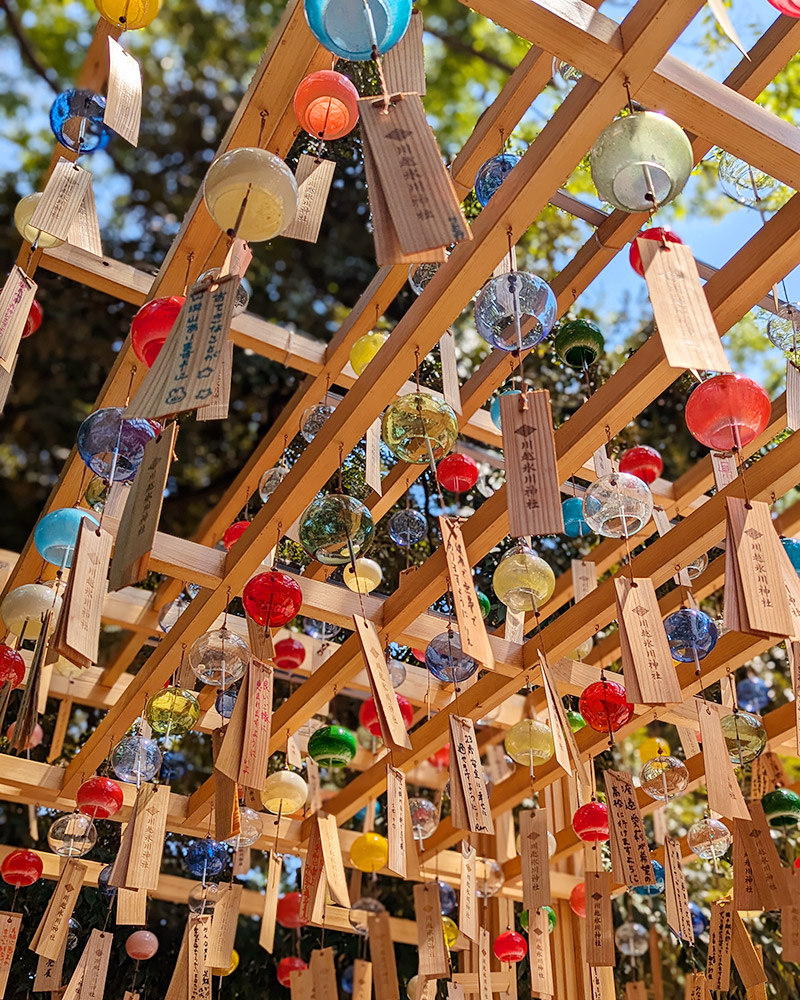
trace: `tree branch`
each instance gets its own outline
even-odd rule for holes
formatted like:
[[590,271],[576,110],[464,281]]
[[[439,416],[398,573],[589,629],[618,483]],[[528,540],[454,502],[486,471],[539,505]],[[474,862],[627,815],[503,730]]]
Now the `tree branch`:
[[[448,47],[454,50],[482,60],[491,66],[510,75],[514,68],[506,63],[498,57],[486,52],[479,51],[469,44],[458,38],[435,29],[426,24],[424,30],[444,43]],[[0,0],[3,4],[6,1]]]
[[60,93],[61,89],[57,79],[53,79],[50,72],[41,62],[35,52],[32,45],[14,12],[10,8],[8,0],[0,0],[0,7],[5,13],[8,27],[12,35],[16,38],[23,61],[27,63],[39,77],[41,77],[56,94]]

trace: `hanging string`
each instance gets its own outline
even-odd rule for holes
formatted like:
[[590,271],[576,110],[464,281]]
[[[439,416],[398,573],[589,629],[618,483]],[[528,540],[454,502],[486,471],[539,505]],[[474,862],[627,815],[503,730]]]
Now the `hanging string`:
[[187,255],[187,260],[186,269],[183,286],[183,296],[186,297],[188,292],[190,271],[194,258],[194,251],[190,251]]

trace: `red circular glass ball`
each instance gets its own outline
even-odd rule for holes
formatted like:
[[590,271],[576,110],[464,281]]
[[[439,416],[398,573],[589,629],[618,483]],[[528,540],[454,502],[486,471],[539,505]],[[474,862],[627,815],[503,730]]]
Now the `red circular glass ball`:
[[586,889],[585,882],[581,882],[576,884],[570,894],[569,901],[570,907],[575,915],[582,918],[586,918]]
[[663,461],[659,452],[655,449],[646,445],[639,445],[626,450],[619,459],[619,471],[628,474],[635,476],[647,484],[651,484],[663,473]]
[[125,948],[128,956],[137,961],[147,960],[153,957],[158,950],[159,944],[158,938],[153,932],[146,930],[137,930],[128,936],[125,943]]
[[436,471],[437,479],[444,489],[454,493],[466,492],[474,486],[478,477],[478,465],[470,456],[459,453],[453,453],[440,460]]
[[296,90],[293,107],[298,122],[305,131],[316,137],[327,141],[342,138],[352,131],[359,119],[358,103],[359,93],[348,77],[332,70],[321,70],[311,74],[303,79]]
[[43,318],[43,310],[41,305],[34,297],[22,334],[22,339],[29,337],[40,328]]
[[[655,227],[639,232],[637,238],[648,239],[648,240],[669,242],[678,244],[682,244],[682,239],[673,231],[667,227]],[[635,239],[631,243],[629,255],[629,261],[634,271],[642,277],[644,277],[644,271],[640,252]]]
[[713,450],[729,451],[746,446],[765,430],[771,414],[771,403],[766,393],[756,382],[743,374],[727,373],[712,377],[696,387],[687,400],[685,411],[686,424],[690,432],[700,443]]
[[799,857],[794,861],[794,866],[796,869],[800,869],[800,857]]
[[[25,749],[32,749],[38,747],[42,742],[44,734],[41,726],[38,722],[33,728],[26,744]],[[9,742],[13,741],[16,726],[16,722],[12,722],[6,730],[6,737]]]
[[[359,713],[359,723],[374,736],[381,736],[381,729],[375,699],[371,697],[362,703]],[[405,696],[395,692],[397,701],[403,721],[407,729],[413,724],[413,709],[411,704]]]
[[278,962],[277,969],[277,974],[278,982],[283,986],[288,988],[291,984],[291,973],[297,971],[301,971],[308,968],[307,963],[300,958],[295,956],[288,956],[283,958]]
[[174,324],[185,301],[185,296],[171,296],[154,299],[142,306],[133,319],[131,327],[131,341],[134,352],[139,360],[149,368],[152,366]]
[[449,767],[450,759],[450,745],[449,743],[428,758],[429,763],[438,769],[442,769]]
[[9,683],[12,689],[17,687],[22,681],[25,675],[25,664],[23,659],[19,652],[9,646],[4,644],[0,644],[0,684]]
[[412,654],[417,661],[424,664],[426,661],[426,655],[424,650],[420,650],[416,648],[412,648],[411,651]]
[[18,849],[13,851],[5,857],[0,865],[0,875],[6,883],[17,888],[30,886],[42,876],[43,863],[38,854],[26,849]]
[[609,839],[609,820],[607,806],[603,803],[592,801],[578,808],[572,817],[572,827],[579,839],[586,842],[594,842],[605,841]]
[[579,711],[586,722],[593,730],[603,733],[613,733],[629,722],[633,715],[634,707],[626,698],[624,687],[615,681],[602,680],[590,684],[582,693],[579,700]]
[[279,668],[292,670],[299,667],[303,664],[306,655],[305,648],[302,642],[292,637],[287,637],[280,640],[274,644],[274,662]]
[[495,957],[502,962],[519,962],[527,956],[528,947],[525,938],[520,934],[512,930],[508,930],[498,935],[494,942],[493,949]]
[[76,793],[76,803],[80,812],[93,818],[105,819],[117,814],[123,803],[123,794],[121,786],[115,780],[102,776],[95,776],[85,780]]
[[292,892],[284,895],[278,900],[276,912],[276,920],[279,925],[285,928],[299,928],[305,926],[306,922],[301,915],[301,892]]
[[245,611],[259,625],[273,627],[280,627],[285,625],[295,617],[299,611],[302,603],[302,593],[300,587],[291,576],[276,570],[271,570],[252,577],[244,587],[242,599]]
[[230,551],[234,545],[250,525],[251,522],[247,520],[241,520],[235,522],[228,527],[224,533],[222,539],[226,551]]

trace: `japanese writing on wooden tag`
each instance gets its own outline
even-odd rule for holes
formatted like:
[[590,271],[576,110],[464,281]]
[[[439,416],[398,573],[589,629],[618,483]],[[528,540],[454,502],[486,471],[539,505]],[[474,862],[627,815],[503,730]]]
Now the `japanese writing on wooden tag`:
[[[734,902],[736,909],[753,908],[774,910],[779,908],[786,899],[785,871],[782,867],[761,803],[755,801],[750,803],[750,820],[735,818],[733,826],[734,855]],[[740,872],[737,880],[735,864],[739,861]]]
[[165,836],[170,792],[169,785],[161,785],[143,784],[137,795],[135,817],[131,821],[130,825],[133,829],[131,840],[131,857],[127,867],[126,888],[157,889]]
[[410,23],[400,42],[391,48],[382,58],[383,70],[388,94],[415,93],[422,95],[426,94],[426,84],[423,39],[423,16],[416,7],[412,12]]
[[479,1000],[492,1000],[491,975],[491,953],[490,938],[488,930],[482,926],[479,933],[478,958],[478,990]]
[[551,897],[547,827],[547,815],[544,809],[522,811],[519,815],[521,864],[523,892],[523,908],[530,914],[541,906],[550,905]]
[[138,146],[142,101],[142,80],[141,69],[136,59],[122,48],[113,37],[108,37],[109,66],[106,105],[103,119],[104,123],[133,146]]
[[709,1000],[708,988],[705,973],[687,973],[685,983],[684,1000]]
[[22,913],[4,911],[0,911],[0,998],[4,998],[22,918]]
[[790,783],[779,757],[773,751],[765,750],[752,762],[750,799],[761,800],[765,794],[777,788],[787,787]]
[[0,293],[0,365],[7,372],[12,372],[18,349],[38,286],[25,272],[20,266],[14,265]]
[[690,944],[694,944],[694,935],[686,885],[681,862],[680,842],[667,836],[664,840],[664,862],[667,923],[674,933],[680,938]]
[[800,905],[792,904],[781,907],[781,927],[782,961],[795,963],[800,961]]
[[387,114],[382,99],[363,98],[359,101],[361,116],[362,132],[370,151],[403,253],[412,254],[468,240],[472,237],[451,180],[428,122],[419,95],[411,94],[393,99]]
[[[407,853],[405,816],[408,806],[405,774],[387,762],[387,803],[388,825],[388,869],[403,878],[407,878]],[[369,816],[370,810],[368,806],[367,815]]]
[[90,183],[80,204],[69,230],[67,242],[71,246],[77,247],[98,258],[102,258],[103,254],[101,237],[94,193]]
[[480,755],[472,719],[452,714],[449,719],[451,736],[451,760],[455,759],[461,780],[461,786],[464,796],[470,832],[494,834],[494,827],[487,788],[480,759]]
[[368,919],[368,936],[371,960],[373,964],[375,1000],[399,1000],[399,987],[395,955],[390,926],[389,913],[385,912],[370,913]]
[[586,960],[589,965],[598,966],[613,966],[615,962],[615,949],[613,933],[613,918],[611,904],[611,873],[596,871],[587,871],[585,875],[586,895]]
[[233,365],[233,342],[229,339],[224,346],[210,401],[196,410],[196,419],[202,421],[227,419],[229,411]]
[[600,478],[611,475],[614,470],[605,445],[601,445],[593,454],[593,465],[596,476]]
[[381,459],[381,422],[378,418],[367,427],[365,438],[365,482],[380,496],[382,492]]
[[215,381],[230,327],[239,277],[227,275],[192,286],[176,321],[156,359],[124,414],[125,418],[140,417],[149,419],[194,409],[211,401]]
[[733,909],[729,904],[725,905],[720,901],[711,902],[711,914],[708,935],[708,953],[706,971],[709,990],[728,991],[730,983],[730,968],[732,937],[732,922]]
[[30,947],[36,954],[52,961],[57,961],[65,946],[68,929],[68,923],[74,909],[87,869],[86,865],[73,859],[67,859],[48,905],[31,942]]
[[358,635],[362,650],[372,693],[376,708],[384,742],[389,746],[398,749],[410,749],[411,743],[390,678],[385,656],[375,625],[367,619],[357,615],[354,618],[355,629]]
[[571,560],[571,570],[575,603],[577,603],[597,588],[597,575],[596,564],[588,560],[581,559]]
[[709,808],[720,815],[741,818],[749,820],[750,816],[735,775],[721,727],[720,716],[698,701],[697,708],[701,738]]
[[462,840],[461,847],[461,858],[459,904],[459,931],[473,942],[478,943],[479,920],[477,908],[476,879],[476,850],[466,840]]
[[311,973],[315,1000],[336,1000],[338,992],[335,969],[333,948],[314,949],[311,953],[309,965]]
[[620,637],[623,671],[626,683],[626,693],[629,701],[642,704],[677,704],[682,702],[683,697],[665,631],[652,580],[648,578],[615,577],[614,581]]
[[630,886],[644,886],[656,884],[643,823],[631,774],[606,770],[604,775],[611,832],[611,848],[612,868],[615,880]]
[[652,305],[657,329],[668,365],[674,368],[728,372],[732,370],[724,351],[708,301],[702,286],[691,249],[684,244],[664,243],[655,240],[637,239],[636,244],[640,252],[645,276]]
[[308,847],[303,869],[300,911],[302,919],[309,923],[319,923],[323,914],[327,887],[327,882],[322,845],[318,824],[314,823],[310,832]]
[[38,959],[33,987],[33,992],[48,992],[53,993],[61,989],[64,958],[66,950],[66,936],[61,951],[57,959],[49,959],[39,955]]
[[371,1000],[372,992],[372,963],[361,959],[355,959],[353,965],[352,996],[352,1000]]
[[76,968],[63,995],[62,1000],[102,1000],[106,983],[107,973],[113,937],[109,932],[93,929]]
[[532,993],[541,995],[554,996],[553,973],[549,935],[548,914],[546,910],[539,908],[528,913],[529,963]]
[[538,655],[543,684],[545,690],[551,729],[554,741],[556,761],[569,774],[575,773],[579,781],[586,786],[590,783],[588,772],[580,754],[574,734],[569,724],[563,702],[558,692],[547,658],[540,650]]
[[297,213],[292,223],[282,231],[281,236],[317,243],[322,221],[336,165],[335,161],[304,153],[300,155],[295,175],[298,191]]
[[47,183],[28,225],[32,229],[41,231],[63,241],[67,241],[71,227],[92,180],[92,175],[86,170],[74,163],[62,157],[57,163]]
[[106,593],[106,579],[113,540],[109,533],[92,525],[86,520],[82,520],[79,529],[68,582],[63,601],[62,608],[52,642],[53,648],[72,662],[87,669],[98,660],[102,606]]
[[461,646],[463,651],[488,667],[494,666],[494,658],[477,596],[466,546],[458,519],[440,516],[439,521],[459,631]]
[[450,972],[449,954],[445,945],[438,890],[435,883],[415,884],[413,889],[417,932],[419,966],[418,974],[424,981],[448,977]]
[[454,333],[448,328],[439,340],[439,350],[442,374],[443,395],[445,400],[457,414],[462,414],[460,382],[458,372]]
[[350,901],[344,869],[343,859],[335,816],[329,815],[317,814],[317,819],[319,830],[326,878],[331,897],[333,901],[344,907],[350,908]]
[[188,993],[190,1000],[211,1000],[211,968],[208,962],[208,955],[209,939],[212,916],[208,914],[203,914],[190,912],[188,927]]
[[716,488],[718,492],[722,490],[737,478],[738,474],[738,470],[735,457],[730,453],[712,451],[710,455],[712,463],[712,467]]
[[500,402],[503,448],[506,470],[510,534],[515,537],[563,532],[564,528],[549,391],[537,389],[518,395],[500,395]]
[[246,694],[246,716],[242,751],[238,775],[238,784],[245,787],[261,790],[266,780],[269,756],[273,697],[273,668],[271,664],[251,658],[248,669],[248,680]]
[[282,856],[273,849],[269,854],[267,878],[264,901],[264,906],[259,936],[259,945],[271,954],[273,950],[274,944],[278,897],[282,870]]
[[241,884],[230,882],[217,894],[213,911],[209,939],[208,964],[213,967],[228,968],[231,963],[243,888]]

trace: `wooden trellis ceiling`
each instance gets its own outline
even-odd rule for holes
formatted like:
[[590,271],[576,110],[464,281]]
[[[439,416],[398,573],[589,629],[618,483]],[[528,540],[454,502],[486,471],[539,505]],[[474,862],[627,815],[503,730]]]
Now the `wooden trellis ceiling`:
[[[800,134],[754,101],[800,47],[800,21],[779,17],[722,85],[669,56],[669,48],[703,5],[702,0],[640,0],[620,25],[578,0],[472,0],[469,6],[535,43],[452,164],[454,183],[465,194],[478,167],[499,146],[550,79],[553,54],[579,68],[584,74],[472,227],[473,241],[458,245],[358,380],[346,371],[350,347],[385,312],[407,278],[405,266],[381,267],[327,348],[252,317],[234,324],[234,342],[305,372],[307,377],[192,541],[162,537],[155,565],[168,576],[155,599],[135,590],[109,596],[104,617],[133,631],[133,638],[104,676],[65,696],[109,706],[104,720],[57,779],[16,761],[0,794],[38,802],[45,778],[54,793],[46,798],[70,804],[83,777],[94,771],[137,716],[145,697],[168,681],[183,646],[216,625],[230,594],[238,594],[269,551],[337,468],[339,452],[350,452],[390,398],[404,391],[417,357],[428,353],[504,256],[551,200],[565,202],[560,186],[624,103],[626,81],[635,99],[665,111],[689,132],[696,162],[716,144],[791,185],[800,172]],[[307,30],[300,0],[292,0],[218,151],[256,142],[285,157],[297,132],[290,101],[301,78],[330,61]],[[657,338],[648,340],[555,434],[560,481],[585,473],[593,452],[632,420],[681,374],[667,365]],[[222,260],[222,241],[198,194],[155,280],[117,262],[102,262],[67,247],[30,261],[133,303],[182,290],[189,261],[192,276]],[[536,682],[537,651],[543,644],[554,661],[614,620],[613,584],[609,579],[520,647],[494,636],[498,665],[459,696],[459,712],[477,719],[499,705],[519,711],[515,695],[527,680]],[[800,261],[800,201],[796,195],[717,271],[707,269],[706,295],[721,336],[767,294]],[[656,500],[681,523],[637,556],[637,571],[659,585],[725,536],[725,496],[743,496],[740,479],[709,498],[712,465],[706,458],[673,484],[665,483]],[[333,414],[227,558],[211,548],[244,504],[263,470],[277,463],[305,408],[323,397],[329,382],[347,391]],[[445,589],[445,557],[439,549],[388,597],[365,602],[383,640],[431,637],[440,626],[428,610]],[[337,691],[357,684],[363,661],[357,640],[352,636],[275,711],[271,749],[276,750]],[[598,222],[596,231],[552,283],[562,316],[648,219],[615,211]],[[480,441],[497,445],[497,435],[480,408],[511,372],[512,358],[495,350],[461,388],[461,430]],[[800,438],[788,437],[746,473],[750,498],[778,498],[796,484]],[[191,577],[205,586],[134,678],[120,676],[154,622],[155,613]],[[463,530],[471,562],[477,564],[509,531],[505,492],[502,488],[469,519]],[[312,565],[301,580],[307,612],[339,622],[353,613],[352,595],[325,581],[324,568]],[[704,686],[770,647],[770,640],[729,632],[701,665]],[[363,769],[325,806],[341,823],[384,789],[386,763],[379,761]],[[413,731],[411,750],[395,753],[395,764],[409,772],[448,740],[447,711],[439,711]],[[561,693],[577,692],[618,653],[614,636],[598,644],[586,664],[557,665]],[[213,778],[187,799],[173,802],[170,829],[198,830],[213,803]],[[114,363],[94,407],[119,405],[127,390],[133,354],[128,340]],[[382,496],[367,500],[377,519],[384,514],[422,471],[399,463],[386,477]],[[84,468],[73,450],[46,509],[73,504]],[[528,774],[519,772],[496,786],[491,807],[498,814],[518,803],[529,790]],[[81,78],[81,84],[101,89],[106,28],[100,23]],[[40,563],[30,539],[6,581],[6,591],[35,578]],[[685,704],[671,715],[691,720],[697,687],[693,666],[678,670]],[[444,851],[461,836],[446,819],[426,844],[425,858]],[[590,555],[603,574],[623,555],[619,543],[606,539]],[[749,453],[766,444],[787,425],[784,397],[775,402],[771,424]],[[770,737],[780,744],[794,723],[783,707],[766,717]],[[702,597],[721,587],[723,556],[696,583]],[[573,599],[571,579],[560,577],[547,616]],[[584,729],[578,742],[585,757],[603,750],[604,736]],[[564,774],[553,760],[536,772],[536,786],[542,788]],[[649,710],[634,717],[622,736],[657,717],[670,719],[668,711]],[[800,515],[796,505],[782,515],[782,530],[797,531]],[[559,859],[577,847],[567,827],[559,834]],[[434,684],[436,707],[446,708],[451,694]],[[702,758],[691,758],[692,780],[702,778]],[[309,820],[291,832],[302,843],[309,831]],[[674,594],[660,601],[664,614],[675,608]],[[505,872],[511,885],[520,873],[512,861]],[[30,248],[24,245],[19,260],[29,262]]]

